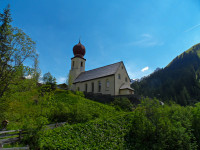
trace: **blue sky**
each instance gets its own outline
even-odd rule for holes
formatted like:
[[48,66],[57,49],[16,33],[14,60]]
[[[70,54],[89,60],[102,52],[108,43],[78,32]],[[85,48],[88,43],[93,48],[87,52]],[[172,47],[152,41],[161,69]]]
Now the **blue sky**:
[[37,51],[39,54],[39,64],[42,74],[49,72],[56,77],[58,83],[64,83],[70,69],[71,59],[73,55],[72,49],[74,45],[78,43],[79,38],[81,37],[81,42],[86,48],[86,70],[92,69],[120,61],[123,61],[129,74],[130,78],[134,79],[143,77],[153,72],[158,67],[164,67],[174,58],[195,44],[199,43],[200,39],[200,0],[194,0],[119,0],[34,0],[0,0],[0,11],[2,12],[8,3],[11,5],[11,11],[13,19],[12,25],[20,28],[34,40],[37,44]]

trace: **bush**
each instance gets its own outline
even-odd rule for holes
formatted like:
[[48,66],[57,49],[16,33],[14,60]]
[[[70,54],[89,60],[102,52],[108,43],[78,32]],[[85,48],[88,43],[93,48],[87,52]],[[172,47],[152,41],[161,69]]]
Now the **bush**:
[[85,97],[84,93],[80,91],[76,91],[75,94],[76,95],[81,97]]
[[132,117],[132,114],[124,114],[108,119],[100,120],[100,119],[93,121],[85,123],[72,125],[65,125],[64,127],[60,127],[53,130],[48,130],[39,133],[40,135],[38,141],[38,147],[41,149],[126,149],[126,145],[124,145],[125,141],[124,135],[126,135],[129,131],[129,125],[131,121],[130,121]]
[[129,140],[127,144],[131,146],[131,148],[136,149],[172,149],[170,150],[177,149],[197,149],[196,141],[191,129],[192,123],[192,111],[191,107],[182,107],[178,105],[174,104],[170,106],[166,105],[163,106],[159,104],[159,101],[155,99],[153,101],[147,98],[143,100],[141,105],[134,111],[134,115],[131,129],[129,135],[127,136]]
[[117,108],[121,108],[123,110],[127,111],[131,111],[133,108],[133,106],[129,99],[125,97],[121,97],[119,98],[115,98],[112,104]]

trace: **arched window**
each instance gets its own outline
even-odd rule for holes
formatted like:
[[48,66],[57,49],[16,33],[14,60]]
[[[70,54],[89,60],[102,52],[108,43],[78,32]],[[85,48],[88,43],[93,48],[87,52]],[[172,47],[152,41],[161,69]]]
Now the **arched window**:
[[85,84],[85,92],[87,92],[87,84]]
[[83,62],[81,62],[81,67],[83,67]]
[[106,80],[106,88],[109,88],[109,80]]
[[94,93],[94,82],[92,82],[92,93]]
[[98,92],[101,92],[101,81],[98,81]]
[[129,81],[128,80],[126,76],[125,78],[125,82]]
[[118,75],[118,79],[121,79],[121,77],[119,73]]
[[75,62],[73,60],[72,65],[73,69],[74,68]]

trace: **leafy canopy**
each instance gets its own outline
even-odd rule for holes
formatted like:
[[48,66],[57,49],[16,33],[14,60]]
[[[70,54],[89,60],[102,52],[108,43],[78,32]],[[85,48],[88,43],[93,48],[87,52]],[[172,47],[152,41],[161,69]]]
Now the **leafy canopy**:
[[[25,61],[26,62],[30,64],[34,64],[37,60],[38,56],[36,52],[35,43],[33,40],[20,29],[11,26],[11,24],[10,24],[12,20],[9,5],[0,16],[0,86],[0,98],[2,97],[9,88],[10,85],[15,83],[19,79],[27,74],[32,74],[34,78],[36,75],[35,69],[28,66],[24,66]],[[37,66],[35,63],[35,67]]]

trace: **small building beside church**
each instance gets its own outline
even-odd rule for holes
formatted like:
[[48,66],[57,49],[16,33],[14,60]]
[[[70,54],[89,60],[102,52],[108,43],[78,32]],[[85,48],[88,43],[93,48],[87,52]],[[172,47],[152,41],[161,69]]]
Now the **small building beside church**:
[[79,43],[73,47],[73,52],[74,56],[71,60],[71,69],[69,75],[69,81],[67,81],[72,83],[72,84],[70,88],[75,91],[77,90],[79,91],[97,93],[115,95],[127,95],[134,94],[134,90],[130,87],[130,79],[124,64],[122,61],[105,66],[90,70],[86,71],[85,70],[86,59],[84,58],[85,52],[85,47],[81,44],[80,40]]

